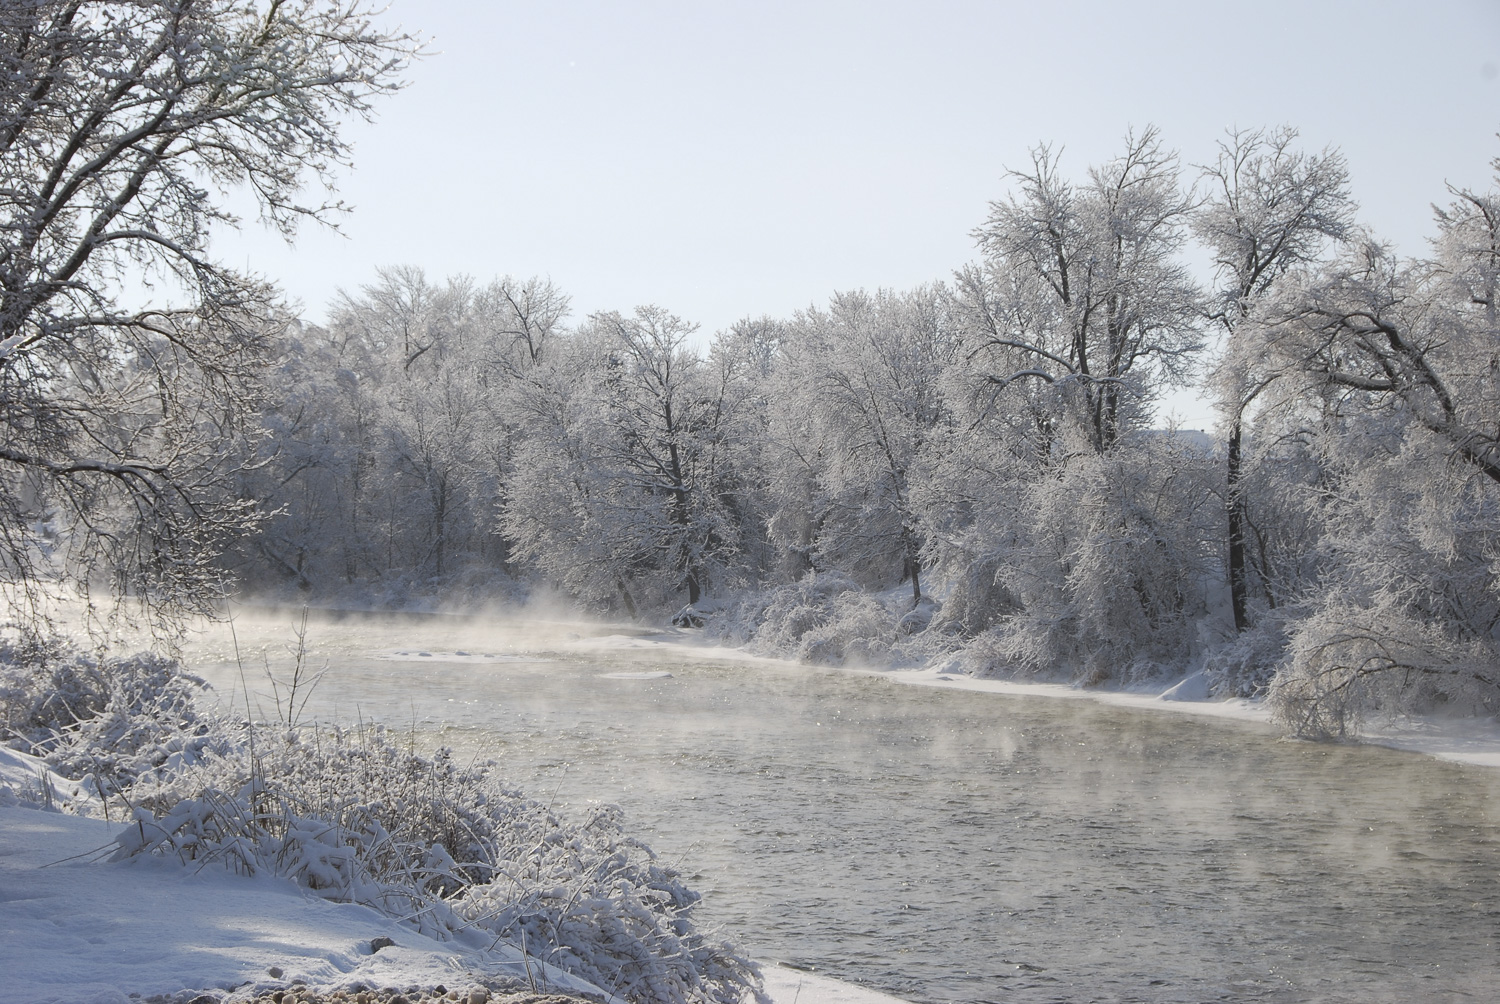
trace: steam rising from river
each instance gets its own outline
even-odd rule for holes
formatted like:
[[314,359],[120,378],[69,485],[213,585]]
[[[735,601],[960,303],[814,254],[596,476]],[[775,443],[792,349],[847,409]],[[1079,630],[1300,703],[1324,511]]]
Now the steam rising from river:
[[[1492,963],[1500,924],[1500,773],[1380,749],[1281,742],[1264,726],[1130,711],[1084,703],[894,686],[886,679],[758,660],[754,665],[661,646],[640,629],[495,615],[481,618],[356,616],[309,622],[307,665],[328,668],[305,713],[324,722],[383,721],[423,745],[496,760],[505,779],[567,808],[598,800],[622,803],[640,834],[707,894],[703,912],[760,957],[790,961],[918,1000],[1407,1000],[1462,993],[1500,1000],[1500,977]],[[295,662],[292,612],[235,618],[250,700],[272,711],[265,671],[284,678]],[[188,663],[242,710],[244,688],[226,629],[215,628],[191,642]]]

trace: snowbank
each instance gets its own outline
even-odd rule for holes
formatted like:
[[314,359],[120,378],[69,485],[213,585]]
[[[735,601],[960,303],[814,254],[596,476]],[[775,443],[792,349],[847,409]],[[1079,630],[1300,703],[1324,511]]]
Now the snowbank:
[[[478,932],[462,932],[446,942],[427,937],[370,908],[316,897],[284,877],[236,875],[221,867],[146,856],[112,862],[107,859],[125,822],[65,814],[56,807],[98,810],[98,804],[38,759],[0,746],[0,812],[0,979],[6,1004],[133,1004],[154,996],[189,999],[204,990],[225,1001],[240,1001],[299,981],[319,991],[364,987],[510,987],[590,995],[609,1004],[623,1004],[605,991]],[[774,1004],[899,1004],[894,998],[808,974],[767,967],[767,990]]]
[[[513,948],[431,940],[363,906],[334,903],[306,894],[288,879],[240,877],[218,867],[194,868],[158,858],[108,864],[99,859],[123,824],[17,807],[0,807],[0,889],[6,902],[0,922],[6,1000],[20,1004],[136,1004],[129,995],[169,995],[184,990],[232,991],[231,1000],[300,980],[315,988],[334,989],[358,983],[376,987],[444,984],[456,988],[499,977],[527,986],[526,964]],[[532,959],[532,978],[564,991],[603,992]],[[376,938],[388,938],[393,944],[371,952]]]
[[25,806],[86,811],[90,800],[80,784],[64,778],[48,768],[44,761],[0,745],[0,806]]

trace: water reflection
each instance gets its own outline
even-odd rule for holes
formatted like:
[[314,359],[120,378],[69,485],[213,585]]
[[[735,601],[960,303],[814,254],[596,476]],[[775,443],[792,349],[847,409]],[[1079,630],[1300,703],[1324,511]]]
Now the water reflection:
[[[789,961],[919,1001],[1385,1001],[1456,998],[1499,999],[1500,862],[1497,773],[1379,748],[1285,743],[1260,726],[1059,701],[903,687],[882,678],[771,664],[742,665],[658,652],[588,653],[586,630],[514,630],[428,618],[392,623],[355,619],[313,627],[314,663],[331,666],[308,709],[325,720],[379,719],[428,743],[498,760],[506,777],[536,795],[576,806],[596,799],[623,804],[641,835],[690,875],[706,896],[704,911],[759,957]],[[285,628],[275,621],[237,625],[247,665],[287,665]],[[195,645],[196,666],[227,694],[241,691],[224,635],[213,632]],[[504,661],[435,661],[459,650],[507,656]],[[427,651],[420,661],[374,657],[399,650]]]

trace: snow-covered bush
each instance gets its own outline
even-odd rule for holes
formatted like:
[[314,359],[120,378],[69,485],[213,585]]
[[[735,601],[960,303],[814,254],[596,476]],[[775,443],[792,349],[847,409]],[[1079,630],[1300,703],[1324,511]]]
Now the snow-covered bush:
[[837,666],[848,664],[879,665],[889,662],[897,633],[898,615],[881,602],[879,597],[861,591],[846,591],[834,596],[827,618],[804,633],[799,640],[796,653],[798,659],[811,664]]
[[851,578],[836,572],[809,573],[796,582],[748,595],[731,608],[706,620],[704,636],[719,643],[742,646],[757,654],[831,666],[854,664],[879,667],[910,663],[938,650],[947,651],[956,643],[950,636],[924,637],[923,633],[939,607],[929,596],[912,608],[910,593],[901,586],[881,595],[866,592]]
[[230,741],[199,715],[194,699],[204,686],[202,680],[185,673],[177,661],[144,651],[127,657],[100,658],[57,638],[42,638],[28,633],[0,640],[0,742],[41,758],[65,776],[86,781],[86,787],[107,798],[132,784],[142,774],[191,762],[211,748],[222,748]]
[[624,835],[618,810],[598,809],[581,824],[568,823],[541,804],[496,783],[485,766],[459,767],[444,751],[428,758],[402,750],[385,730],[294,730],[256,727],[235,749],[170,776],[143,777],[131,791],[135,824],[119,835],[116,858],[155,853],[200,862],[215,861],[240,872],[282,874],[328,898],[367,904],[442,939],[463,930],[486,932],[634,1002],[737,1002],[759,989],[758,972],[750,961],[695,928],[691,914],[698,897],[643,844]]
[[827,623],[831,617],[836,597],[860,588],[853,580],[837,573],[808,573],[796,582],[750,594],[725,613],[708,620],[704,636],[722,643],[745,646],[757,654],[786,657],[795,656],[803,638],[808,632]]
[[1287,657],[1288,639],[1286,633],[1286,619],[1263,614],[1252,626],[1206,656],[1203,665],[1211,695],[1220,698],[1238,697],[1247,698],[1264,696],[1273,679],[1284,666]]
[[622,812],[611,806],[596,808],[581,825],[565,826],[534,802],[525,802],[522,817],[530,826],[512,828],[509,835],[515,855],[492,881],[468,888],[455,904],[464,920],[522,945],[546,961],[629,1000],[648,1002],[707,1001],[738,1003],[749,991],[759,997],[759,972],[753,964],[725,944],[711,940],[695,929],[690,916],[699,896],[681,883],[677,871],[660,863],[649,847],[624,833]]
[[1000,618],[1017,610],[1014,600],[1001,583],[1001,561],[991,554],[982,556],[960,553],[956,547],[944,554],[946,570],[951,570],[953,578],[941,605],[924,629],[952,638],[956,644],[975,637],[990,627]]
[[1491,481],[1470,465],[1449,460],[1425,431],[1396,426],[1379,417],[1342,432],[1329,446],[1330,489],[1321,495],[1323,578],[1304,615],[1290,624],[1288,663],[1269,692],[1273,712],[1291,731],[1312,736],[1341,735],[1356,727],[1361,717],[1376,711],[1391,713],[1445,711],[1493,715],[1500,706],[1500,579],[1495,542],[1500,539],[1500,504]]

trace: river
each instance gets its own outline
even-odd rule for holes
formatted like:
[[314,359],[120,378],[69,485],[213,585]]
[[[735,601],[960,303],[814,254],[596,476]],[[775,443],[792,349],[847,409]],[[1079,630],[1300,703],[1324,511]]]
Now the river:
[[[681,647],[636,647],[589,637],[615,629],[446,618],[353,616],[308,624],[308,666],[327,669],[303,712],[306,719],[381,722],[410,733],[416,744],[494,760],[505,780],[565,808],[601,801],[622,805],[637,833],[705,893],[698,920],[716,925],[756,958],[792,964],[919,1002],[1500,1000],[1500,772],[1372,746],[1286,742],[1264,725],[1071,701],[903,686],[885,677],[763,661],[725,660]],[[188,644],[188,664],[243,713],[245,683],[260,714],[276,714],[265,672],[287,679],[294,663],[293,614],[237,618],[238,660],[226,628],[211,628]]]

